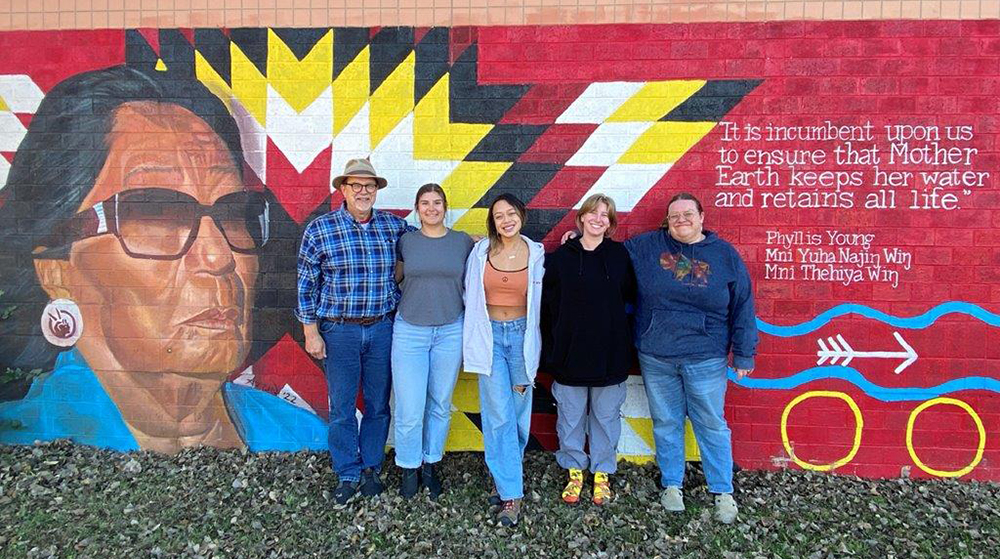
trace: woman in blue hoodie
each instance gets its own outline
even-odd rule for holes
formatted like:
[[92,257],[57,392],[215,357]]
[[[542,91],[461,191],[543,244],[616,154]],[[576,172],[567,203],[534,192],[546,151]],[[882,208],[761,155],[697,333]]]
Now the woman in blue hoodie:
[[755,321],[753,291],[747,268],[735,248],[712,232],[703,229],[704,212],[701,203],[692,194],[680,193],[671,199],[662,228],[627,240],[625,244],[634,265],[638,288],[637,324],[639,360],[652,419],[657,461],[664,489],[660,499],[666,510],[678,512],[685,510],[681,490],[684,472],[684,419],[691,418],[710,492],[715,493],[715,516],[720,522],[733,523],[738,511],[732,496],[733,461],[730,430],[723,415],[729,354],[739,379],[753,371],[758,336]]

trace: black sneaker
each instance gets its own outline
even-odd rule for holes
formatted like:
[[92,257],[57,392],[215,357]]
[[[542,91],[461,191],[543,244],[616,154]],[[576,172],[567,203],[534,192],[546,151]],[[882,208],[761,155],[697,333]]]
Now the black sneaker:
[[402,468],[402,479],[400,489],[400,494],[404,499],[409,499],[415,496],[419,489],[420,484],[419,469],[414,469]]
[[502,499],[501,499],[495,484],[491,478],[490,483],[490,492],[488,498],[488,505],[495,507],[500,507],[503,503]]
[[337,486],[333,493],[333,498],[336,504],[343,505],[347,503],[358,491],[359,482],[341,481]]
[[441,482],[436,469],[435,464],[426,463],[422,465],[421,474],[422,483],[427,487],[430,494],[431,499],[437,499],[443,491]]
[[363,496],[372,497],[379,495],[383,492],[384,486],[379,478],[378,474],[373,470],[369,468],[362,471],[360,485],[360,491]]

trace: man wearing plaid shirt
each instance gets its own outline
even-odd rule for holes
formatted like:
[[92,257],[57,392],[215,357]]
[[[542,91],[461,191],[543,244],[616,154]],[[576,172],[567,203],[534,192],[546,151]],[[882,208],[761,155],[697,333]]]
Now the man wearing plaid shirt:
[[[337,503],[344,504],[358,491],[367,496],[379,495],[384,488],[379,478],[390,421],[388,400],[391,386],[390,355],[392,332],[392,315],[401,296],[394,276],[397,240],[408,229],[404,220],[390,213],[373,209],[378,190],[386,186],[386,180],[378,176],[368,159],[354,159],[347,163],[344,174],[333,179],[333,187],[341,191],[345,199],[343,206],[312,221],[305,229],[298,258],[298,305],[296,316],[303,324],[307,351],[312,357],[323,360],[330,401],[329,444],[332,465],[340,480],[333,496]],[[363,388],[364,414],[359,427],[355,416],[359,382]]]

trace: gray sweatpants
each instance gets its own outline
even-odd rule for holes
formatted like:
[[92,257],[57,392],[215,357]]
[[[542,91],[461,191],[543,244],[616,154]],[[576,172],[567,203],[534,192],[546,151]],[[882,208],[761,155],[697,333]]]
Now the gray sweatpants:
[[[556,454],[557,464],[566,469],[588,469],[592,472],[616,473],[617,465],[617,448],[621,432],[621,409],[626,397],[625,383],[597,388],[566,386],[553,381],[551,391],[556,401],[558,413],[556,426],[560,447]],[[589,432],[589,456],[583,449]]]

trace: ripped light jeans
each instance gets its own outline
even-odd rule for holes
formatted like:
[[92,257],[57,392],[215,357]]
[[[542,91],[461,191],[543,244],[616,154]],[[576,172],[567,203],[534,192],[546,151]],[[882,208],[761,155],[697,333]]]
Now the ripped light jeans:
[[[523,498],[523,457],[529,436],[533,390],[526,372],[524,357],[524,338],[527,322],[525,318],[508,321],[491,321],[493,337],[493,354],[491,375],[480,375],[479,383],[482,429],[484,437],[485,460],[502,500]],[[525,387],[523,392],[515,391],[514,387]]]

